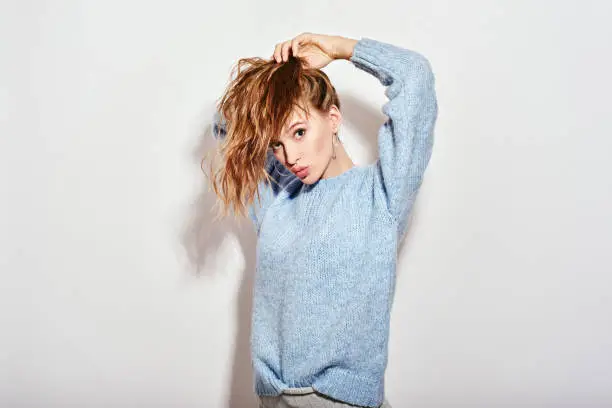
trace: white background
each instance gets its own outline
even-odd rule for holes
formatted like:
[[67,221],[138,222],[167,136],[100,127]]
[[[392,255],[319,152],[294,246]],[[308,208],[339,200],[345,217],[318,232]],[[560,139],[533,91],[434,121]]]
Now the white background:
[[[231,66],[241,56],[271,56],[275,44],[305,31],[381,40],[419,51],[429,59],[436,75],[439,107],[435,147],[413,215],[413,224],[401,250],[396,296],[393,309],[386,393],[393,407],[612,407],[612,221],[611,52],[610,1],[380,1],[368,4],[345,0],[203,2],[199,1],[2,1],[0,10],[0,407],[255,407],[248,341],[256,237],[249,221],[212,223],[212,200],[199,160],[211,145],[209,126],[214,104],[228,82]],[[356,164],[375,161],[377,129],[383,122],[384,87],[373,77],[342,60],[325,68],[342,97],[345,123],[339,132]]]

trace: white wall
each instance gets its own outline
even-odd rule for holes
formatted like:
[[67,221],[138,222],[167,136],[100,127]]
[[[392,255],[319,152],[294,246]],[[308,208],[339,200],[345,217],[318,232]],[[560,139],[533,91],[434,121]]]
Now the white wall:
[[[201,155],[210,144],[209,123],[215,101],[226,84],[232,63],[242,56],[271,56],[274,44],[305,31],[373,38],[418,50],[428,57],[436,74],[440,110],[433,156],[415,209],[413,225],[402,249],[392,323],[386,395],[394,407],[612,407],[612,262],[610,72],[611,3],[603,1],[387,1],[361,4],[350,1],[264,2],[58,1],[2,1],[0,16],[0,407],[254,407],[248,344],[251,288],[256,239],[249,223],[211,224],[212,199],[199,168]],[[384,89],[377,80],[342,60],[326,68],[345,103],[345,125],[340,133],[358,165],[375,160],[376,131],[383,121]]]

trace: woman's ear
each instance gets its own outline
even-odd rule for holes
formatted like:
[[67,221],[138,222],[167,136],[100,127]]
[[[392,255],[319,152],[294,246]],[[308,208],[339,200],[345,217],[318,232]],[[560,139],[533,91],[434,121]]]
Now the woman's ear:
[[339,127],[342,122],[342,115],[338,107],[334,104],[330,107],[329,112],[329,118],[331,121],[331,127],[334,132],[334,133],[338,131]]

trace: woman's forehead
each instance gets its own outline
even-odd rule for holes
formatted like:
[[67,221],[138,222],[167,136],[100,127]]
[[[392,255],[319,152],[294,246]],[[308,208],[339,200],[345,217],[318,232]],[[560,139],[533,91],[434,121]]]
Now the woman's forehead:
[[310,115],[304,112],[300,109],[295,109],[291,114],[287,120],[283,128],[283,133],[288,132],[295,124],[300,122],[304,123],[308,123],[314,120],[317,120],[317,114],[316,110],[312,109],[310,111]]

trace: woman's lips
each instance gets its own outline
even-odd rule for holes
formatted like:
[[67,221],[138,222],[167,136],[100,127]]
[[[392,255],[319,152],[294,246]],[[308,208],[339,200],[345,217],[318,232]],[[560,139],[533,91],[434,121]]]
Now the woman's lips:
[[306,167],[295,173],[298,177],[302,179],[306,177],[308,175],[309,169],[310,168]]

